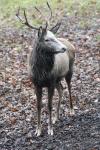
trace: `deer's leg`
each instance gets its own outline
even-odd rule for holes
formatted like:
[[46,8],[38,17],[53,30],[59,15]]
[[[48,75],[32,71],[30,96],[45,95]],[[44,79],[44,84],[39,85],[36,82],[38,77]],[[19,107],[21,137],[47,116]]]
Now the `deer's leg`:
[[42,95],[42,88],[38,87],[36,87],[36,91],[37,103],[37,126],[35,134],[38,136],[40,136],[41,132],[41,109]]
[[57,92],[58,90],[59,99],[57,107],[57,112],[53,119],[53,123],[55,123],[59,118],[60,110],[60,106],[62,98],[63,89],[62,88],[61,82],[59,82],[56,86]]
[[59,119],[60,110],[60,106],[62,98],[63,91],[61,83],[59,83],[57,87],[56,87],[58,92],[59,98],[57,109],[57,119]]
[[71,71],[69,72],[68,73],[65,78],[68,86],[69,95],[70,103],[70,115],[73,115],[74,114],[73,103],[71,95],[71,84],[72,72]]
[[48,134],[53,135],[53,131],[52,122],[52,102],[54,91],[54,86],[50,86],[48,89],[48,104],[49,116],[48,129]]

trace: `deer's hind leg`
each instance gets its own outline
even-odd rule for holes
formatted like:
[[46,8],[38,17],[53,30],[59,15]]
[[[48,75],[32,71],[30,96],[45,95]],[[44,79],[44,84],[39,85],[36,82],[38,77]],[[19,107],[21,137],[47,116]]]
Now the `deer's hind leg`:
[[73,103],[71,93],[71,81],[72,75],[72,71],[69,71],[66,76],[65,79],[67,83],[68,87],[69,94],[70,106],[70,115],[73,115],[74,114]]

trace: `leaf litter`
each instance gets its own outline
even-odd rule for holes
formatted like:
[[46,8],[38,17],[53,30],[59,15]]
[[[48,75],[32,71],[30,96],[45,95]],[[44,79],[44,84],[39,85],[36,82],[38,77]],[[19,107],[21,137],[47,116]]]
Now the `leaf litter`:
[[[32,150],[36,149],[43,150],[57,149],[64,150],[100,150],[100,102],[99,97],[100,89],[99,66],[100,55],[99,51],[100,47],[100,41],[98,41],[96,37],[99,31],[98,24],[98,18],[96,18],[96,22],[88,27],[79,27],[79,18],[73,17],[64,16],[62,21],[62,25],[57,36],[67,38],[75,45],[76,49],[76,55],[74,68],[74,72],[72,80],[72,95],[75,111],[75,116],[69,116],[69,103],[67,85],[66,87],[65,81],[62,81],[64,89],[63,96],[63,100],[61,103],[61,108],[60,119],[54,126],[54,136],[51,137],[47,135],[47,121],[48,117],[47,102],[47,92],[44,88],[43,93],[42,121],[43,130],[43,134],[39,137],[34,136],[37,119],[36,116],[36,97],[34,87],[30,81],[28,77],[27,68],[27,57],[29,53],[33,46],[34,36],[35,36],[34,32],[27,29],[23,29],[9,28],[5,27],[0,30],[0,81],[0,150],[20,150],[18,149],[27,150]],[[53,114],[55,111],[55,109],[58,99],[57,91],[55,91],[55,95],[53,101]]]

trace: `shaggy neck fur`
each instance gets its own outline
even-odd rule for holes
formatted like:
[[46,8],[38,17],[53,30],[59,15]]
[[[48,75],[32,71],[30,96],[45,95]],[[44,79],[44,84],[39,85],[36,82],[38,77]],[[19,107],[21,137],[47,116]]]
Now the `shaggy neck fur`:
[[33,75],[32,76],[33,83],[39,86],[48,86],[46,85],[50,83],[47,82],[50,82],[51,78],[52,78],[50,74],[51,71],[53,67],[54,63],[54,54],[50,53],[47,52],[47,48],[42,45],[40,44],[42,43],[37,43],[36,47],[33,52],[32,56],[33,60],[31,60],[32,72]]

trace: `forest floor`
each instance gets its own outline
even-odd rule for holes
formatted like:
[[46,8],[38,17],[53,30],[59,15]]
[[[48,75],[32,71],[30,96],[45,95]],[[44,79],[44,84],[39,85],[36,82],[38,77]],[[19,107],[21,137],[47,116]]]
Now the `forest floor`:
[[[63,100],[61,103],[61,108],[60,119],[54,126],[54,135],[50,137],[47,133],[47,121],[48,117],[47,102],[47,93],[44,88],[43,95],[42,120],[42,134],[40,137],[36,137],[35,133],[36,123],[37,122],[36,115],[36,99],[33,86],[30,82],[28,78],[27,67],[27,56],[32,48],[33,46],[34,32],[28,29],[23,29],[11,28],[6,25],[0,29],[0,150],[65,150],[100,150],[100,108],[99,93],[100,88],[99,67],[99,62],[100,56],[99,52],[100,46],[100,27],[99,29],[100,20],[99,15],[95,16],[91,18],[84,16],[79,18],[77,15],[69,16],[65,15],[62,20],[62,24],[57,36],[66,38],[73,43],[76,48],[76,55],[74,67],[74,72],[72,80],[72,94],[74,105],[75,113],[74,117],[69,115],[69,106],[68,91],[64,81],[62,82],[65,88],[63,95]],[[55,95],[53,101],[53,112],[55,112],[55,108],[58,100],[58,96],[55,90]]]

